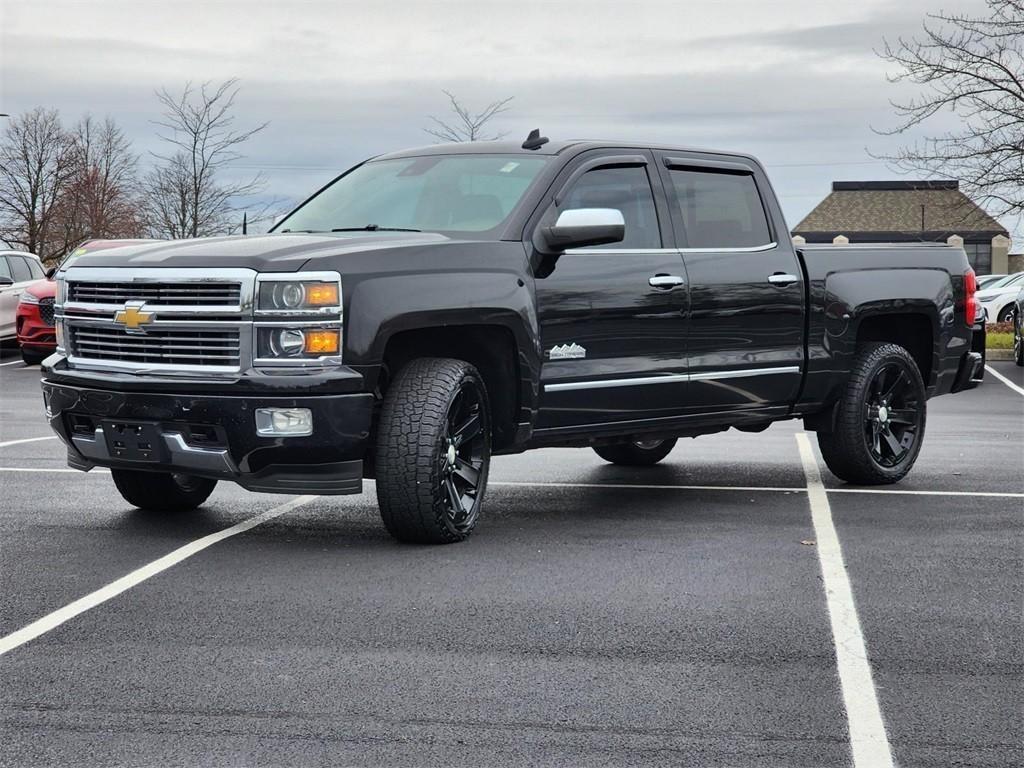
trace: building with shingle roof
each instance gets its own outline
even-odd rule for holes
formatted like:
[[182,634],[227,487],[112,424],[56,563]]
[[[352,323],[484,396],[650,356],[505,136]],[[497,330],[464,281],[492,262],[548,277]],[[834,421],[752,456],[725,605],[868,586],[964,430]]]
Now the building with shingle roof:
[[[838,237],[845,237],[851,242],[949,242],[954,235],[961,238],[969,260],[978,274],[1007,271],[1005,263],[1009,244],[1008,231],[959,189],[959,183],[954,180],[925,180],[921,181],[834,181],[831,193],[810,212],[792,231],[793,236],[809,243],[831,243]],[[997,237],[995,259],[999,264],[993,264],[993,241]]]

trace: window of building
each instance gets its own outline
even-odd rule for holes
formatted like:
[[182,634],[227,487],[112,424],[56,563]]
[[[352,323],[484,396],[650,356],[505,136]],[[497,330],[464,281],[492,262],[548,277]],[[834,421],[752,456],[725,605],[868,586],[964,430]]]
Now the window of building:
[[969,262],[976,274],[983,275],[991,273],[992,265],[991,243],[965,243],[964,248]]

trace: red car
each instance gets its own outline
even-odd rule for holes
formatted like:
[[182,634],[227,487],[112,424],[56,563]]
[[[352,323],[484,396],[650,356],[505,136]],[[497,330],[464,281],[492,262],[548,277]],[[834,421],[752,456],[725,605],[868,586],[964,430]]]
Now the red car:
[[25,287],[16,310],[16,336],[25,364],[37,364],[56,350],[56,338],[54,322],[54,305],[56,289],[56,283],[52,276],[60,269],[68,265],[80,255],[106,249],[153,241],[137,239],[135,240],[93,240],[87,242],[67,255],[59,267],[48,271],[45,279],[31,283]]

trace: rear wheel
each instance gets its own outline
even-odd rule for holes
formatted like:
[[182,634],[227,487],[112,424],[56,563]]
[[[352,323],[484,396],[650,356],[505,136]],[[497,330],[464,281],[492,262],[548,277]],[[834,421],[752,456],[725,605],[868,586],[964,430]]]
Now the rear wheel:
[[914,360],[904,348],[894,344],[867,344],[861,348],[840,401],[833,432],[818,432],[818,443],[827,466],[838,477],[848,482],[869,485],[894,483],[903,478],[913,466],[919,453],[924,435],[926,416],[926,394],[922,378]]
[[489,405],[484,381],[473,365],[456,359],[424,358],[411,361],[398,374],[385,396],[378,423],[375,460],[378,504],[385,527],[398,541],[435,544],[459,542],[470,535],[478,520],[486,486],[491,450],[491,431]]
[[112,469],[111,473],[116,487],[124,499],[135,506],[144,509],[166,512],[176,512],[189,511],[203,504],[212,493],[216,485],[216,480],[175,473],[164,473],[117,469]]
[[997,318],[998,322],[1009,322],[1013,319],[1014,309],[1013,303],[999,311]]
[[661,461],[671,452],[677,442],[676,438],[663,440],[647,440],[635,441],[604,446],[595,446],[594,451],[603,459],[614,464],[630,466],[651,466]]
[[1014,357],[1016,365],[1020,366],[1024,366],[1024,315],[1019,311],[1015,310],[1014,317]]

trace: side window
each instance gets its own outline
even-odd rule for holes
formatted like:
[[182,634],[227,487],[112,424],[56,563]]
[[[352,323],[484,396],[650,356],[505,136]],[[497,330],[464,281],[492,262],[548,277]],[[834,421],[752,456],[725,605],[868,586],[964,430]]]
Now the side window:
[[737,248],[762,246],[772,242],[767,218],[752,174],[741,173],[701,171],[685,169],[670,169],[670,176],[686,234],[687,248]]
[[26,259],[26,263],[28,264],[32,279],[41,279],[45,277],[45,272],[39,263],[33,259]]
[[574,185],[561,206],[561,210],[585,208],[609,208],[621,210],[625,222],[625,236],[623,242],[593,247],[604,249],[637,249],[660,248],[662,244],[654,200],[646,170],[642,166],[599,168],[585,173]]
[[12,278],[11,270],[8,264],[7,260],[4,256],[0,255],[0,276]]
[[32,276],[27,263],[23,257],[17,256],[9,256],[7,257],[11,270],[13,279],[15,283],[24,282],[31,280]]

